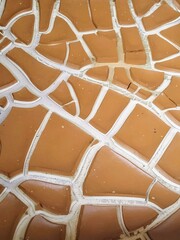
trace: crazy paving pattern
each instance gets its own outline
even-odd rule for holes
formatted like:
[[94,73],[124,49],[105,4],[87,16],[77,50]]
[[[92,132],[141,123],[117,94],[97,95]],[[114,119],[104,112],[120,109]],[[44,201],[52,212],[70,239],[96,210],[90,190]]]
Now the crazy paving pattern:
[[179,240],[180,236],[180,84],[180,0],[174,0],[57,0],[0,0],[0,7],[0,170],[0,240],[116,240],[120,239],[143,240]]

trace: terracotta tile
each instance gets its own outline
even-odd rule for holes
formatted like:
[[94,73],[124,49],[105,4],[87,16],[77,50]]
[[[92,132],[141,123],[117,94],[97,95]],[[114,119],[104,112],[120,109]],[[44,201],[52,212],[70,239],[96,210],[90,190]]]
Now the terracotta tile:
[[94,240],[115,239],[119,239],[120,235],[121,233],[122,235],[122,231],[118,223],[116,207],[112,206],[98,206],[84,205],[81,210],[79,222],[78,227],[77,238],[75,239],[82,240]]
[[105,81],[108,79],[109,71],[109,70],[108,66],[100,66],[102,67],[97,67],[91,68],[86,72],[86,76],[87,74],[88,76],[98,80]]
[[177,180],[179,183],[180,181],[180,174],[179,176],[180,170],[180,163],[179,159],[180,153],[180,133],[177,133],[172,141],[168,147],[158,163],[158,166],[166,173],[175,180]]
[[47,30],[49,26],[50,21],[53,8],[54,4],[57,1],[53,0],[45,0],[47,1],[42,0],[38,0],[39,6],[39,16],[40,14],[39,19],[40,17],[39,24],[39,31],[43,32]]
[[[19,66],[25,73],[29,78],[32,83],[39,89],[41,90],[45,90],[48,87],[56,80],[60,73],[61,72],[57,69],[52,68],[40,62],[31,56],[21,49],[17,48],[15,48],[13,49],[7,53],[7,56]],[[33,72],[32,70],[33,68]]]
[[32,8],[32,0],[20,1],[22,0],[13,0],[13,5],[11,0],[6,0],[5,7],[2,15],[0,19],[0,25],[4,26],[13,18],[17,15],[21,13],[26,11],[30,11]]
[[4,38],[2,42],[0,44],[0,51],[1,51],[8,46],[11,42],[8,38]]
[[159,145],[170,128],[159,118],[147,109],[138,104],[130,115],[127,119],[123,126],[120,129],[114,137],[115,140],[123,146],[133,152],[134,154],[139,155],[148,161],[152,156]]
[[49,173],[53,173],[65,175],[73,175],[80,161],[82,156],[87,148],[93,140],[93,138],[76,126],[66,120],[55,114],[53,114],[47,124],[45,129],[42,134],[40,138],[36,148],[31,158],[30,163],[30,170],[44,172]]
[[13,107],[11,111],[7,117],[4,121],[0,126],[0,132],[1,138],[2,148],[0,156],[0,172],[5,174],[9,176],[13,176],[18,173],[22,172],[25,158],[30,145],[36,131],[40,125],[47,111],[40,106],[32,108],[15,108]]
[[74,42],[69,44],[69,53],[67,61],[67,66],[71,68],[80,69],[85,66],[92,63],[91,62],[91,61],[84,49],[81,43],[79,42]]
[[[160,37],[156,35],[152,35],[148,36],[148,39],[151,51],[152,57],[152,59],[156,61],[156,60],[160,60],[167,57],[172,55],[178,53],[179,51],[169,43]],[[159,47],[160,46],[162,47]]]
[[163,61],[155,64],[155,68],[165,71],[171,71],[179,73],[180,71],[180,57],[176,57],[170,60]]
[[86,0],[62,0],[60,4],[59,12],[63,14],[71,20],[74,25],[78,30],[79,31],[87,31],[94,30],[95,28],[92,22],[89,10],[89,2]]
[[113,28],[112,23],[112,19],[110,9],[110,4],[108,0],[90,0],[89,3],[91,13],[92,21],[94,25],[97,29],[111,29]]
[[0,187],[0,194],[3,192],[4,188],[1,184]]
[[13,92],[13,95],[12,93],[14,100],[21,101],[28,101],[26,102],[37,100],[38,97],[36,96],[27,89],[27,88],[24,87],[22,88],[16,92]]
[[128,2],[123,0],[117,0],[115,1],[116,7],[116,11],[119,24],[124,24],[126,25],[133,24],[135,23],[130,11],[128,4]]
[[[92,34],[86,35],[83,37],[89,48],[96,59],[96,61],[101,63],[104,62],[104,63],[109,62],[113,63],[114,62],[118,62],[117,47],[117,41],[116,36],[114,31],[112,31],[104,32],[100,31],[96,33],[98,34]],[[108,49],[107,47],[108,45]]]
[[146,1],[132,0],[134,8],[135,11],[138,16],[141,16],[148,12],[152,6],[156,3],[160,2],[160,0],[150,0]]
[[11,32],[14,34],[17,39],[16,42],[22,42],[28,45],[29,44],[31,43],[33,37],[34,31],[34,23],[35,19],[34,15],[25,15],[20,18],[13,24],[11,28]]
[[122,39],[123,43],[124,57],[125,58],[124,61],[129,64],[135,64],[139,65],[147,63],[146,62],[146,56],[140,35],[139,34],[138,28],[134,27],[128,28],[123,28],[125,27],[121,28]]
[[166,112],[166,116],[168,116],[168,118],[169,118],[176,124],[180,126],[180,111],[178,110],[171,110]]
[[72,102],[68,104],[64,106],[63,105],[64,110],[65,110],[71,114],[74,115],[76,115],[76,106],[74,102]]
[[133,197],[146,198],[146,192],[148,188],[152,181],[152,178],[140,169],[136,167],[126,159],[119,155],[115,153],[107,147],[102,147],[96,155],[90,168],[84,183],[83,188],[84,195],[93,196],[120,196]]
[[71,198],[70,187],[68,186],[64,186],[57,184],[49,183],[41,181],[33,180],[29,180],[24,182],[19,186],[22,191],[29,196],[32,200],[36,202],[37,206],[36,207],[41,209],[45,209],[56,214],[58,214],[65,215],[69,213],[69,210],[71,202]]
[[0,73],[1,71],[0,80],[0,90],[4,88],[8,87],[16,83],[17,81],[16,79],[12,74],[4,65],[0,64]]
[[14,194],[9,193],[0,203],[0,239],[7,240],[12,240],[16,228],[19,221],[25,212],[27,208],[18,198],[13,195]]
[[78,99],[78,101],[80,108],[80,112],[79,116],[84,119],[87,118],[91,111],[97,98],[101,88],[101,86],[97,84],[91,83],[82,79],[72,76],[71,76],[68,81],[71,85],[73,88]]
[[180,37],[179,39],[180,33],[180,24],[176,24],[178,25],[175,25],[166,29],[161,31],[160,33],[165,37],[171,41],[179,46],[180,46]]
[[7,98],[6,97],[2,97],[1,99],[0,97],[0,107],[5,108],[7,104]]
[[153,229],[148,232],[149,237],[153,240],[170,240],[168,239],[175,240],[179,240],[180,232],[180,210],[178,210],[171,216],[159,225]]
[[41,216],[40,215],[36,215],[30,222],[26,231],[24,240],[51,240],[49,239],[58,240],[65,240],[66,230],[66,226],[63,224],[52,223]]
[[167,3],[163,2],[160,7],[156,10],[150,15],[142,19],[144,26],[146,30],[151,30],[163,25],[169,22],[174,20],[180,16],[180,14],[172,9]]
[[150,90],[154,90],[162,84],[164,79],[164,74],[163,72],[159,72],[151,70],[141,69],[135,68],[131,67],[133,68],[130,68],[130,73],[133,80],[134,81]]
[[151,92],[149,92],[143,89],[141,89],[135,94],[141,98],[146,100],[147,99],[152,95]]
[[153,102],[156,106],[162,110],[169,108],[175,108],[176,106],[176,104],[169,98],[168,97],[165,93],[161,93]]
[[146,228],[145,227],[148,225],[152,223],[157,216],[159,214],[152,209],[148,207],[142,206],[123,206],[122,211],[123,215],[123,219],[126,227],[129,231],[132,231],[142,227]]
[[76,38],[75,34],[74,33],[70,27],[65,20],[59,17],[56,17],[54,23],[52,30],[48,33],[46,34],[42,34],[40,38],[40,43],[43,44],[51,44],[53,45],[59,43],[59,44],[62,43],[69,41],[75,40]]
[[126,97],[112,90],[108,90],[103,100],[94,117],[91,119],[90,124],[99,130],[104,133],[108,132],[111,128],[121,113],[127,105],[129,101],[130,100]]
[[164,208],[168,207],[174,203],[179,199],[180,195],[172,191],[165,187],[161,184],[158,181],[153,187],[150,192],[149,198],[149,202],[150,201],[158,205],[159,207]]

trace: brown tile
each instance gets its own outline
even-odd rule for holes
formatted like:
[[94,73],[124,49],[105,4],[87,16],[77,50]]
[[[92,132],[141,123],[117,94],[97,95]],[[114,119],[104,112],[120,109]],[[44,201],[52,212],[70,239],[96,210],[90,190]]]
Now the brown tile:
[[171,41],[179,46],[180,46],[180,37],[179,39],[180,33],[180,24],[176,24],[178,25],[173,26],[161,31],[160,33],[165,37]]
[[151,30],[163,25],[169,22],[174,20],[180,16],[180,14],[171,8],[167,3],[163,2],[160,7],[156,10],[150,15],[142,19],[144,26],[146,30]]
[[92,22],[89,9],[89,5],[88,1],[84,0],[61,0],[59,11],[67,17],[69,18],[78,30],[79,31],[87,31],[94,30],[95,28]]
[[152,223],[157,216],[159,214],[152,209],[148,207],[142,206],[123,206],[122,211],[123,215],[123,219],[126,227],[129,231],[132,231],[142,227],[146,228],[145,227],[148,225]]
[[150,10],[150,9],[156,2],[160,2],[160,0],[150,0],[146,1],[132,0],[134,8],[135,11],[138,16],[142,16],[143,15]]
[[90,124],[102,132],[105,133],[109,131],[117,119],[120,114],[128,104],[129,100],[128,98],[112,90],[108,90],[103,100],[94,117],[91,119]]
[[171,216],[163,222],[153,229],[148,232],[149,237],[153,240],[179,240],[180,232],[180,210],[178,210]]
[[78,99],[78,101],[80,108],[80,114],[79,116],[84,119],[87,118],[91,111],[97,98],[101,88],[101,86],[97,84],[91,83],[82,79],[72,76],[71,76],[68,81],[71,85],[73,88]]
[[69,213],[69,210],[71,202],[71,198],[70,187],[68,186],[64,186],[57,184],[49,183],[41,181],[35,180],[29,180],[24,182],[20,185],[20,189],[26,194],[34,201],[36,202],[37,206],[38,207],[36,208],[45,209],[56,214],[58,214],[65,215]]
[[161,184],[158,181],[153,187],[150,192],[149,198],[149,202],[150,201],[158,205],[159,207],[164,208],[168,207],[174,203],[179,199],[180,195],[172,191],[165,187]]
[[0,187],[0,194],[3,192],[4,188],[1,184]]
[[74,102],[72,102],[68,104],[64,106],[63,105],[64,110],[65,110],[69,113],[73,115],[76,115],[76,106]]
[[71,29],[69,25],[68,25],[66,21],[59,17],[56,17],[54,23],[52,30],[48,33],[46,34],[42,34],[40,39],[40,43],[43,44],[51,44],[53,45],[59,43],[59,44],[62,43],[69,41],[75,40],[76,38],[75,34],[74,33]]
[[156,106],[162,110],[169,108],[175,108],[176,106],[175,102],[172,101],[165,93],[161,93],[153,102]]
[[[101,63],[104,62],[104,63],[109,62],[113,63],[114,62],[118,62],[117,42],[115,31],[111,31],[105,32],[100,31],[96,33],[98,34],[92,34],[86,35],[83,37],[89,48],[96,59],[96,61]],[[108,45],[108,49],[107,47]]]
[[149,92],[143,89],[141,89],[135,94],[141,98],[146,100],[147,99],[152,95],[151,92]]
[[0,19],[0,25],[4,26],[13,18],[17,15],[23,12],[28,11],[32,9],[32,0],[20,1],[22,0],[13,0],[13,5],[11,0],[6,0],[5,6],[4,10]]
[[66,226],[63,224],[59,224],[53,223],[47,220],[41,216],[40,215],[36,215],[30,222],[28,226],[26,231],[24,240],[51,240],[49,239],[56,240],[65,240],[66,232]]
[[91,64],[91,61],[86,52],[82,46],[83,45],[79,42],[74,42],[69,44],[69,55],[67,61],[67,66],[72,68],[79,69],[89,64]]
[[48,59],[53,61],[59,64],[63,64],[66,56],[67,51],[67,47],[65,42],[59,44],[58,43],[54,44],[39,44],[36,48],[37,52],[39,53]]
[[0,239],[5,240],[12,240],[16,228],[19,221],[25,212],[27,208],[18,198],[13,195],[14,194],[9,193],[0,203]]
[[93,196],[118,196],[135,197],[146,198],[146,192],[148,188],[152,181],[152,178],[140,169],[135,166],[126,159],[119,155],[115,153],[107,147],[102,147],[96,155],[91,166],[84,183],[83,188],[84,195]]
[[7,98],[6,97],[2,97],[1,99],[0,97],[0,107],[5,108],[7,104]]
[[45,129],[42,134],[40,138],[36,148],[31,158],[30,163],[30,170],[44,172],[49,173],[53,173],[65,175],[73,175],[80,161],[82,156],[87,148],[93,140],[93,138],[76,126],[66,120],[55,114],[53,114],[47,124]]
[[8,38],[4,38],[2,42],[0,44],[0,51],[1,51],[11,43],[11,42]]
[[22,88],[16,92],[13,92],[13,95],[12,93],[14,100],[23,101],[28,101],[26,102],[31,101],[37,100],[38,97],[36,96],[27,89],[27,88],[24,87]]
[[172,141],[168,147],[158,163],[158,166],[170,176],[174,179],[180,182],[180,163],[179,159],[180,153],[180,133],[177,133]]
[[[61,72],[57,69],[52,68],[44,64],[43,64],[36,59],[31,56],[21,49],[17,48],[15,48],[13,49],[7,53],[7,56],[19,66],[25,73],[36,87],[41,90],[45,90],[48,87],[56,80],[60,73]],[[33,68],[33,72],[32,70]]]
[[166,112],[166,116],[171,119],[174,123],[180,126],[180,110],[171,110]]
[[34,31],[34,23],[35,19],[34,15],[25,15],[20,18],[13,24],[11,28],[11,32],[14,34],[17,39],[16,42],[22,42],[28,45],[29,44],[31,43],[33,37]]
[[126,28],[122,27],[121,30],[123,45],[124,55],[125,59],[124,61],[129,64],[135,64],[139,65],[147,63],[146,62],[146,56],[140,35],[139,34],[138,28],[134,27]]
[[155,64],[155,68],[165,71],[171,71],[175,72],[180,73],[180,57],[176,57],[170,60],[163,61]]
[[159,118],[147,109],[138,104],[137,104],[135,108],[128,118],[124,124],[117,133],[114,138],[117,142],[121,144],[135,154],[140,154],[144,159],[148,161],[152,156],[159,145],[170,128]]
[[94,25],[97,29],[111,29],[113,28],[112,23],[112,19],[110,9],[110,5],[109,0],[90,0],[89,3],[91,13],[92,21]]
[[123,24],[127,25],[129,24],[133,24],[135,23],[130,11],[128,4],[128,2],[123,0],[117,0],[115,1],[116,7],[116,11],[119,24]]
[[109,71],[109,70],[108,66],[100,66],[102,67],[98,67],[90,68],[86,73],[86,75],[93,78],[98,80],[105,81],[108,79]]
[[134,68],[130,68],[130,73],[133,80],[134,81],[150,90],[154,90],[161,85],[164,79],[164,74],[163,72],[159,72],[150,70]]
[[75,239],[82,240],[94,240],[115,239],[119,239],[120,235],[121,233],[122,235],[122,231],[118,223],[117,215],[117,211],[116,207],[112,206],[98,206],[84,205],[81,210],[79,222],[78,227],[77,238]]
[[4,121],[0,126],[0,134],[1,138],[2,148],[0,156],[0,172],[5,174],[9,176],[13,176],[20,172],[22,172],[25,158],[30,145],[36,131],[40,125],[46,113],[45,109],[39,106],[32,108],[15,108],[13,107],[11,111],[7,117]]
[[[156,60],[160,60],[174,54],[178,53],[179,51],[169,43],[160,37],[156,35],[149,35],[148,38],[149,43],[151,51],[152,57],[152,59],[156,61]],[[159,47],[160,46],[162,47]]]
[[49,26],[51,16],[54,4],[57,1],[53,0],[45,0],[47,1],[42,0],[38,0],[39,6],[39,19],[40,17],[39,24],[39,31],[43,32],[47,30]]
[[16,79],[12,74],[4,65],[0,64],[0,74],[1,72],[0,79],[0,90],[4,88],[8,87],[16,83],[17,81]]

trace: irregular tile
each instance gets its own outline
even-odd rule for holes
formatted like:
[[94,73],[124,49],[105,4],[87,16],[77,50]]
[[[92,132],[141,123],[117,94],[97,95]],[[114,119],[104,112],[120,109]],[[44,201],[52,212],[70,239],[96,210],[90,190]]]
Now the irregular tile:
[[43,44],[54,44],[52,45],[59,43],[57,44],[63,43],[77,39],[74,33],[68,24],[65,20],[59,17],[56,17],[54,23],[52,30],[50,32],[46,34],[42,34],[40,38],[40,43]]
[[78,99],[79,106],[80,108],[80,112],[79,116],[84,119],[87,118],[91,111],[97,98],[101,88],[101,86],[97,84],[92,83],[76,77],[72,76],[71,76],[68,81],[72,86]]
[[14,92],[12,93],[14,100],[20,101],[24,101],[28,102],[30,101],[34,101],[38,99],[39,98],[32,93],[25,87],[22,88],[16,92]]
[[108,79],[109,71],[109,70],[108,66],[102,66],[98,67],[94,67],[89,69],[86,73],[86,75],[90,77],[98,80],[105,81]]
[[148,207],[142,206],[123,206],[122,210],[123,218],[126,227],[129,231],[133,231],[139,228],[144,227],[144,228],[148,225],[152,223],[157,216],[159,214],[152,209]]
[[180,195],[172,191],[165,187],[161,184],[158,181],[153,187],[150,192],[149,197],[149,201],[153,202],[154,203],[159,206],[159,207],[164,208],[168,207],[174,203],[179,199]]
[[116,35],[114,31],[110,31],[106,32],[99,31],[95,34],[84,35],[84,37],[83,37],[89,48],[96,59],[97,62],[109,62],[113,63],[114,62],[118,62],[117,46],[117,42]]
[[65,240],[66,232],[66,225],[62,224],[53,223],[47,220],[41,216],[40,215],[36,215],[30,222],[28,226],[26,231],[24,240],[61,240]]
[[176,24],[178,25],[175,25],[164,30],[163,30],[160,32],[162,36],[166,37],[168,39],[177,45],[180,46],[180,37],[179,39],[180,33],[180,24]]
[[20,0],[13,0],[13,4],[12,5],[12,0],[6,0],[6,1],[5,5],[4,10],[0,19],[0,25],[2,26],[6,26],[7,23],[13,18],[19,14],[26,11],[30,11],[32,8],[32,0],[28,0],[24,1]]
[[[169,43],[160,37],[156,35],[149,35],[148,38],[149,43],[151,51],[152,58],[154,61],[159,60],[160,60],[167,57],[172,55],[178,53],[179,51]],[[159,47],[160,46],[162,47]]]
[[89,3],[91,13],[92,21],[94,25],[97,29],[103,29],[108,30],[106,29],[111,29],[113,28],[112,23],[112,19],[110,9],[110,5],[109,0],[90,0]]
[[180,126],[180,111],[178,110],[169,110],[171,111],[167,111],[166,114],[168,117],[169,118],[176,124],[179,126]]
[[180,153],[180,133],[177,133],[170,144],[161,158],[158,162],[158,166],[166,173],[175,180],[179,182],[180,182],[180,163],[179,159]]
[[84,195],[93,196],[118,196],[133,197],[146,198],[146,192],[148,188],[152,181],[152,178],[140,169],[135,166],[130,162],[128,160],[117,154],[107,147],[102,147],[96,155],[90,168],[84,183],[83,188]]
[[10,44],[11,44],[11,42],[8,38],[4,38],[2,42],[0,44],[0,51],[1,51],[5,48]]
[[27,208],[16,196],[11,193],[9,193],[0,203],[0,239],[5,240],[12,240],[16,228],[19,221],[25,212]]
[[[23,70],[30,80],[37,88],[41,90],[45,90],[48,87],[56,80],[60,73],[61,72],[57,69],[52,68],[40,62],[34,58],[30,55],[26,53],[26,52],[19,48],[15,48],[13,49],[7,53],[7,56],[18,65]],[[33,68],[33,72],[32,70]]]
[[127,91],[134,92],[136,89],[137,91],[137,86],[133,84],[130,80],[127,75],[126,69],[121,67],[116,67],[114,70],[114,74],[112,83],[123,88],[129,90]]
[[76,106],[74,102],[70,102],[72,103],[69,103],[63,106],[63,109],[70,113],[70,114],[75,115],[76,115]]
[[29,44],[33,41],[32,40],[34,32],[34,26],[35,16],[33,15],[25,15],[20,18],[13,24],[11,28],[11,32],[14,34],[17,39],[16,42],[22,42],[28,45]]
[[130,151],[131,151],[135,154],[140,156],[148,162],[156,150],[166,134],[168,132],[169,128],[164,122],[150,111],[147,109],[138,104],[137,104],[135,108],[127,119],[123,126],[120,129],[114,137],[115,140],[120,144]]
[[75,239],[82,240],[94,240],[115,239],[119,239],[120,234],[122,234],[122,231],[118,223],[117,215],[117,211],[116,207],[112,206],[100,206],[84,205],[83,207],[82,205],[80,216],[77,233],[77,238]]
[[154,4],[160,2],[160,0],[150,0],[146,1],[132,0],[135,12],[136,12],[137,16],[141,16],[148,12]]
[[30,167],[29,169],[33,171],[37,171],[49,173],[53,173],[65,175],[73,175],[86,149],[90,145],[93,140],[93,138],[89,135],[76,126],[66,120],[55,114],[53,114],[50,118],[48,123],[40,138],[35,150],[32,155],[30,162]]
[[148,31],[156,28],[174,20],[180,16],[180,14],[171,8],[167,3],[163,2],[162,3],[158,9],[157,9],[152,13],[148,16],[143,18],[142,21],[144,25],[146,31]]
[[71,202],[71,198],[70,187],[68,186],[64,186],[57,184],[50,183],[36,180],[29,180],[24,182],[19,186],[22,191],[26,194],[34,201],[39,205],[40,209],[45,209],[56,214],[58,214],[65,215],[69,213],[69,210]]
[[5,108],[7,104],[7,100],[6,97],[2,97],[1,99],[0,97],[0,107]]
[[153,102],[156,106],[162,110],[169,108],[175,108],[177,106],[165,93],[161,93]]
[[[1,184],[0,187],[0,194],[3,192],[4,188]],[[1,148],[0,150],[1,152]]]
[[134,81],[150,90],[154,90],[162,84],[164,79],[164,74],[163,72],[159,72],[150,70],[135,68],[131,67],[133,68],[130,68],[130,73],[133,80]]
[[141,98],[146,100],[147,99],[152,95],[151,92],[149,92],[143,89],[141,89],[135,94]]
[[139,65],[147,63],[146,62],[146,55],[145,53],[143,44],[137,27],[124,28],[124,27],[119,31],[121,31],[123,44],[124,56],[124,61],[129,64],[135,64]]
[[56,0],[45,0],[47,1],[42,0],[38,0],[39,6],[39,16],[40,20],[39,21],[39,30],[40,32],[44,32],[48,29],[52,13],[54,5],[54,2],[55,4]]
[[108,132],[111,128],[117,119],[129,102],[129,99],[126,97],[112,90],[108,90],[103,100],[94,117],[91,119],[90,124],[92,125],[99,130],[104,133]]
[[2,40],[4,36],[3,34],[3,30],[0,30],[0,40]]
[[95,28],[92,22],[89,9],[89,2],[86,0],[61,0],[59,11],[72,21],[72,22],[79,32],[80,31],[87,31],[94,30]]
[[80,69],[85,66],[92,63],[86,52],[82,46],[83,45],[79,42],[74,42],[69,44],[69,53],[67,61],[67,66],[72,68],[79,69]]
[[169,60],[163,61],[155,64],[155,68],[165,71],[171,71],[175,72],[180,73],[180,57],[176,57],[174,58],[173,58]]
[[3,90],[1,89],[6,88],[16,83],[17,81],[16,79],[12,74],[5,66],[0,63],[0,74],[1,72],[0,79],[0,90]]
[[51,60],[59,64],[63,64],[66,56],[67,51],[67,47],[65,41],[64,43],[57,44],[59,43],[53,44],[39,44],[36,48],[37,52],[44,56],[45,57],[49,60]]
[[148,232],[149,237],[153,240],[170,240],[168,239],[175,240],[179,240],[180,232],[180,210],[177,210],[176,212],[160,224]]
[[34,135],[41,123],[47,111],[43,107],[40,106],[32,108],[15,108],[13,107],[11,111],[7,117],[0,126],[0,139],[2,144],[2,148],[0,156],[0,172],[8,176],[13,176],[17,174],[23,170],[24,161]]
[[117,0],[115,1],[116,7],[117,18],[119,23],[119,24],[126,25],[133,24],[135,23],[128,5],[128,2],[123,0]]

